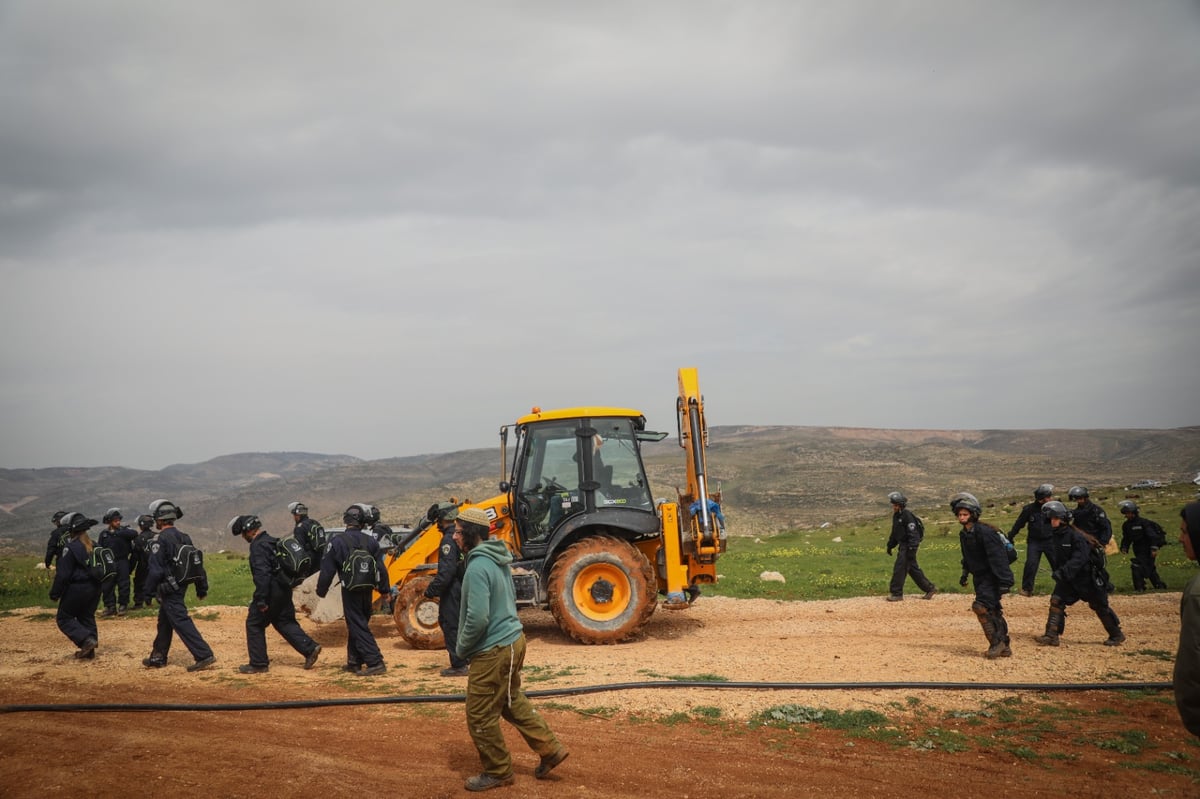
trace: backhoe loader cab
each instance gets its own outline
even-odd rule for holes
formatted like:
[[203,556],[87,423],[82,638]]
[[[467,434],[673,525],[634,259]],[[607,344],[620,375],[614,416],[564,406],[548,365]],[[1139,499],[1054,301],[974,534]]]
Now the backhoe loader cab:
[[[640,630],[652,614],[662,593],[669,609],[685,609],[699,594],[698,584],[716,582],[715,559],[725,546],[724,531],[709,514],[710,501],[720,503],[719,493],[710,496],[705,486],[703,456],[707,435],[693,369],[680,370],[680,444],[688,453],[688,485],[675,502],[655,503],[642,460],[641,441],[661,441],[667,434],[646,431],[643,413],[629,408],[585,407],[533,412],[501,428],[502,475],[499,495],[474,505],[483,509],[491,520],[490,536],[504,541],[514,556],[513,579],[518,606],[548,608],[562,630],[583,643],[614,643],[628,639]],[[435,601],[422,596],[436,566],[439,535],[431,528],[387,561],[391,582],[402,587],[393,612],[403,637],[416,648],[441,648]],[[513,439],[512,461],[507,457],[510,434]]]

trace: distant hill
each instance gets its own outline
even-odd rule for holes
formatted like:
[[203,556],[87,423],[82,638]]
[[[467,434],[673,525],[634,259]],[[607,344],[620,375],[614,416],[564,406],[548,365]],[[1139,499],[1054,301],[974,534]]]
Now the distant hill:
[[[725,426],[710,428],[709,485],[721,488],[731,533],[759,534],[885,514],[887,493],[898,487],[907,493],[914,508],[939,512],[949,494],[968,489],[985,501],[1026,497],[1038,483],[1050,481],[1064,490],[1071,485],[1124,486],[1140,479],[1189,482],[1200,469],[1200,427],[1154,430],[1011,430],[953,431],[846,428]],[[379,505],[388,523],[411,523],[428,504],[451,495],[479,499],[495,494],[500,477],[499,450],[495,448],[367,461],[348,456],[296,452],[232,454],[197,464],[176,464],[154,472],[116,467],[32,469],[0,469],[0,552],[42,552],[49,529],[49,516],[57,509],[80,510],[97,518],[109,507],[121,507],[130,522],[156,498],[170,498],[182,506],[186,515],[180,526],[207,548],[244,549],[245,544],[226,535],[225,524],[238,513],[256,513],[273,533],[291,529],[286,503],[300,499],[328,526],[339,524],[341,511],[355,501]],[[673,438],[644,447],[650,481],[657,496],[667,498],[683,483],[684,458]]]

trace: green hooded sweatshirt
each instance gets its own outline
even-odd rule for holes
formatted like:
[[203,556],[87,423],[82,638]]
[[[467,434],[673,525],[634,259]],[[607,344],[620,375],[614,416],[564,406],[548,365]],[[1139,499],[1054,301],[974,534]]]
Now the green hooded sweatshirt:
[[513,559],[504,542],[498,539],[485,539],[466,554],[460,609],[459,630],[456,647],[459,656],[466,659],[495,647],[514,643],[524,629],[517,616],[514,590],[509,565]]

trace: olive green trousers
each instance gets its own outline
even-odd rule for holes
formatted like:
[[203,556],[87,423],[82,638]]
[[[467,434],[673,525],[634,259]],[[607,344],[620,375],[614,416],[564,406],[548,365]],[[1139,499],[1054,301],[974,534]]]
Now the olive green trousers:
[[500,724],[501,717],[514,726],[532,750],[540,756],[553,755],[560,747],[559,741],[522,691],[520,677],[526,650],[526,640],[523,633],[511,644],[496,647],[472,657],[470,661],[465,710],[469,733],[478,751],[484,772],[495,777],[504,778],[513,773],[511,755],[506,746]]

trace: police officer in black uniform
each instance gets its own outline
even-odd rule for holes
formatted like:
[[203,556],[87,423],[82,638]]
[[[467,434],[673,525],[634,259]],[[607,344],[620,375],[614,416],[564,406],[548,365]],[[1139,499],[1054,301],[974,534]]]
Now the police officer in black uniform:
[[61,552],[66,540],[67,527],[61,523],[61,519],[66,515],[66,511],[59,510],[52,515],[51,520],[54,527],[51,532],[46,547],[44,562],[46,569],[50,569]]
[[467,676],[469,672],[469,662],[458,655],[456,646],[457,642],[464,563],[464,556],[454,538],[459,507],[453,501],[432,505],[427,513],[427,518],[436,523],[443,536],[439,548],[437,573],[424,592],[425,598],[439,600],[438,622],[444,636],[445,646],[449,656],[450,666],[440,672],[441,676]]
[[1051,501],[1044,504],[1043,511],[1052,526],[1054,544],[1056,549],[1054,577],[1055,581],[1045,633],[1034,638],[1039,645],[1057,646],[1065,627],[1066,608],[1083,598],[1096,614],[1110,637],[1103,644],[1116,647],[1126,640],[1121,628],[1119,619],[1109,605],[1108,596],[1107,574],[1097,553],[1102,555],[1102,546],[1096,538],[1072,524],[1072,514],[1061,502]]
[[962,574],[959,585],[966,586],[969,574],[973,578],[975,594],[972,610],[977,616],[990,645],[985,655],[988,659],[1011,656],[1010,638],[1000,599],[1010,590],[1014,582],[1003,534],[979,520],[982,508],[978,500],[970,493],[959,493],[951,499],[950,506],[962,528],[960,532],[960,546],[962,554]]
[[96,612],[100,599],[100,584],[89,573],[87,563],[93,547],[86,530],[98,524],[97,520],[87,518],[79,512],[64,513],[60,518],[60,526],[67,532],[68,538],[58,556],[58,567],[50,592],[50,599],[60,602],[56,616],[57,627],[79,648],[74,656],[78,659],[93,659],[98,642]]
[[903,597],[903,588],[906,576],[910,576],[924,593],[923,599],[930,600],[937,592],[937,588],[924,574],[917,561],[917,552],[923,537],[923,524],[912,512],[907,510],[907,498],[902,492],[894,491],[887,496],[893,510],[893,520],[891,533],[887,545],[887,554],[891,555],[894,549],[898,550],[891,580],[888,601],[901,601]]
[[293,537],[304,546],[311,556],[311,574],[319,570],[321,560],[324,554],[325,531],[322,525],[309,517],[309,510],[304,502],[295,501],[288,504],[288,510],[292,515],[294,520]]
[[1136,591],[1143,593],[1146,589],[1146,582],[1148,578],[1155,589],[1167,589],[1166,584],[1159,575],[1156,568],[1156,555],[1160,546],[1165,543],[1165,533],[1159,525],[1151,520],[1140,516],[1138,505],[1129,499],[1119,502],[1118,508],[1126,520],[1122,526],[1122,535],[1119,545],[1120,552],[1127,555],[1132,547],[1133,555],[1130,564],[1133,586]]
[[265,630],[270,625],[298,652],[305,657],[304,669],[312,669],[322,648],[297,623],[290,581],[280,572],[276,555],[276,539],[263,530],[259,517],[252,515],[239,515],[229,522],[228,528],[233,535],[240,536],[249,543],[249,563],[254,589],[246,621],[246,632],[249,663],[239,666],[238,671],[244,674],[266,673],[269,669]]
[[1068,497],[1076,502],[1077,506],[1073,512],[1074,526],[1086,533],[1092,535],[1099,543],[1102,548],[1107,546],[1113,535],[1111,522],[1102,508],[1090,500],[1088,488],[1080,486],[1073,486],[1068,493]]
[[116,577],[105,584],[102,591],[102,596],[105,609],[101,617],[122,616],[126,614],[129,602],[131,561],[133,553],[133,545],[138,533],[122,524],[123,518],[119,508],[111,508],[101,518],[106,527],[100,534],[99,545],[111,549],[115,559]]
[[138,533],[133,542],[132,566],[133,602],[132,608],[136,610],[145,607],[150,608],[154,599],[145,590],[145,583],[149,568],[150,548],[153,541],[157,536],[153,518],[147,514],[142,514],[137,518]]
[[1046,558],[1052,571],[1055,566],[1052,559],[1054,551],[1051,528],[1041,511],[1045,503],[1053,499],[1054,486],[1047,483],[1038,486],[1034,492],[1034,501],[1023,506],[1008,535],[1009,540],[1015,542],[1016,537],[1024,527],[1028,527],[1025,565],[1022,575],[1021,595],[1027,597],[1033,596],[1033,591],[1042,556]]
[[[157,500],[150,505],[150,514],[154,519],[159,535],[151,545],[150,563],[145,589],[159,600],[157,633],[150,656],[141,661],[148,668],[160,668],[166,666],[174,634],[178,635],[194,659],[194,663],[186,667],[189,672],[207,669],[217,661],[211,648],[202,637],[189,615],[185,600],[187,586],[176,583],[172,567],[179,549],[184,544],[193,545],[189,536],[176,528],[175,523],[183,514],[180,508],[168,500]],[[207,576],[203,576],[196,584],[196,597],[202,601],[208,593]]]
[[[360,504],[347,507],[343,514],[344,531],[334,536],[327,546],[316,588],[317,595],[322,598],[326,596],[335,575],[339,575],[343,564],[356,549],[366,550],[376,561],[379,582],[378,590],[386,596],[392,596],[392,591],[378,542],[362,530],[369,517]],[[381,652],[369,626],[373,601],[373,591],[349,591],[342,585],[343,617],[347,627],[347,662],[343,670],[361,676],[372,676],[385,673],[387,669]]]

